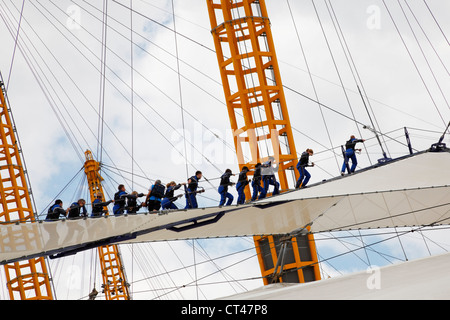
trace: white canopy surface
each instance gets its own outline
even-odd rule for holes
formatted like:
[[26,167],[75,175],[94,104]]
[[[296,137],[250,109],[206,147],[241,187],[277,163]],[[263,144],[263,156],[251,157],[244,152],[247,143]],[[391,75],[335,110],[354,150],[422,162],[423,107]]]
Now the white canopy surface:
[[341,177],[303,189],[264,199],[245,205],[172,211],[158,214],[143,214],[47,222],[0,225],[0,264],[32,257],[54,254],[112,243],[122,243],[184,239],[263,235],[288,233],[312,223],[311,232],[355,229],[448,224],[450,220],[450,152],[423,152],[345,177]]
[[225,300],[327,300],[435,300],[450,300],[450,275],[448,271],[450,267],[450,253],[434,256],[379,268],[371,268],[366,271],[300,284],[277,283],[243,293],[221,298]]

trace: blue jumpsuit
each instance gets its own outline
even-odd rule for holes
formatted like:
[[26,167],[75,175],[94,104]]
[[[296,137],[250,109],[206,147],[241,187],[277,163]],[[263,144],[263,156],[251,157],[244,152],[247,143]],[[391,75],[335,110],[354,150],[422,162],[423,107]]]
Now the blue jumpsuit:
[[262,192],[263,190],[263,188],[261,186],[261,178],[262,180],[261,171],[261,165],[255,167],[255,172],[253,176],[252,182],[252,186],[253,190],[251,201],[253,201],[257,200],[258,196],[258,194]]
[[274,189],[271,195],[275,195],[279,194],[279,187],[280,185],[276,180],[274,172],[271,161],[266,161],[262,166],[262,177],[264,185],[263,189],[260,194],[259,199],[262,199],[266,197],[268,189],[269,189],[269,185],[273,185]]
[[346,159],[344,159],[344,162],[342,167],[341,172],[344,173],[347,166],[349,160],[353,161],[352,162],[352,165],[350,169],[350,173],[353,173],[355,170],[357,165],[357,161],[355,153],[355,147],[356,143],[361,142],[365,142],[363,141],[365,140],[353,138],[346,142],[346,148],[345,155]]
[[174,203],[174,201],[178,198],[174,197],[174,191],[180,188],[181,186],[181,184],[179,184],[175,186],[171,186],[167,187],[167,189],[163,199],[162,200],[161,205],[163,209],[172,209],[177,210],[178,208]]
[[113,211],[114,215],[122,215],[124,211],[125,205],[125,197],[122,197],[127,194],[125,191],[119,191],[115,193],[114,198],[114,202]]
[[244,204],[245,202],[245,191],[244,193],[245,188],[248,183],[247,175],[248,169],[246,171],[245,169],[241,171],[239,175],[238,182],[236,185],[236,189],[238,193],[238,197],[237,204]]
[[306,169],[306,167],[310,165],[308,165],[309,161],[309,153],[305,151],[305,152],[302,153],[300,160],[297,165],[297,169],[299,172],[300,176],[296,184],[296,188],[303,187],[305,187],[309,181],[311,177],[309,173]]
[[[228,192],[228,187],[231,183],[230,182],[230,176],[233,174],[230,172],[226,172],[221,176],[221,180],[220,185],[218,191],[221,196],[220,203],[219,201],[219,206],[223,206],[224,204],[227,206],[231,204],[234,199],[233,195],[232,194]],[[225,204],[226,199],[227,200],[226,204]]]
[[196,193],[198,186],[198,178],[195,176],[190,177],[191,183],[189,183],[187,187],[185,185],[186,196],[185,194],[186,200],[186,204],[185,209],[196,208],[198,208],[198,206],[196,198]]

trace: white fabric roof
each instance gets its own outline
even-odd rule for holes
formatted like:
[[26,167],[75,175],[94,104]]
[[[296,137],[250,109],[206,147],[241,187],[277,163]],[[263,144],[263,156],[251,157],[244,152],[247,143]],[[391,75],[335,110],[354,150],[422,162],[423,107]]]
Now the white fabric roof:
[[[115,217],[8,225],[0,225],[0,263],[43,255],[49,255],[74,249],[87,244],[94,246],[117,242],[137,242],[200,238],[244,236],[287,233],[312,223],[311,232],[335,230],[440,224],[448,224],[450,220],[450,152],[424,152],[346,177],[265,199],[246,205],[174,211],[163,214],[141,214]],[[212,223],[202,225],[206,220]]]
[[302,284],[289,284],[283,283],[273,284],[243,293],[221,298],[229,300],[323,300],[331,299],[336,300],[391,300],[395,299],[410,300],[425,300],[450,299],[450,257],[450,253],[434,256],[379,268],[373,268],[365,271]]

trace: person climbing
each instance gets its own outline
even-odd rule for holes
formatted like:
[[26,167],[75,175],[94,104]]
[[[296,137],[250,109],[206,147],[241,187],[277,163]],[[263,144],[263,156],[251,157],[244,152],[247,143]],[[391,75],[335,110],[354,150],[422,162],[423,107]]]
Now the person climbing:
[[314,163],[309,164],[309,157],[313,155],[313,150],[311,149],[307,149],[305,150],[307,151],[303,152],[297,165],[297,169],[299,172],[300,176],[296,184],[295,188],[305,188],[311,177],[310,173],[305,168],[309,166],[313,167]]
[[185,190],[186,204],[185,209],[196,208],[198,208],[198,204],[196,198],[196,194],[205,191],[199,190],[198,192],[198,183],[199,181],[202,177],[202,172],[200,171],[196,171],[195,175],[189,178],[188,181],[187,186],[185,186]]
[[261,182],[262,178],[261,173],[261,163],[257,163],[255,167],[255,169],[251,185],[252,185],[253,191],[251,201],[253,201],[257,200],[258,196],[258,194],[262,192],[263,188],[261,186]]
[[123,184],[118,185],[118,191],[115,193],[114,198],[114,202],[113,211],[114,215],[122,215],[124,211],[125,207],[126,201],[125,195],[127,195],[127,193]]
[[357,165],[357,159],[355,154],[355,150],[361,151],[361,149],[355,149],[356,143],[363,142],[365,142],[365,139],[356,139],[354,135],[351,135],[350,140],[347,141],[345,147],[344,162],[341,171],[341,175],[343,176],[350,160],[352,161],[352,165],[350,169],[350,173],[354,173],[355,170]]
[[247,174],[249,170],[247,166],[244,166],[239,174],[238,181],[236,185],[236,189],[238,193],[238,197],[237,204],[244,204],[246,199],[245,198],[245,191],[244,193],[245,188],[249,183],[247,176]]
[[186,185],[186,183],[182,183],[176,184],[173,180],[166,185],[166,191],[163,199],[162,200],[161,205],[162,209],[169,209],[178,210],[178,208],[175,204],[174,202],[179,198],[183,196],[183,194],[177,195],[179,196],[174,196],[174,191],[179,189],[182,185]]
[[145,203],[147,204],[148,210],[150,212],[154,211],[158,211],[161,207],[161,203],[163,196],[164,198],[165,191],[165,187],[161,182],[160,180],[156,180],[154,185],[152,185],[146,197]]
[[[219,206],[223,206],[224,204],[227,206],[231,205],[234,198],[232,194],[228,192],[228,186],[230,186],[234,184],[233,182],[230,182],[230,177],[233,175],[231,169],[226,169],[225,173],[221,176],[220,187],[219,185],[218,191],[221,196],[220,203],[219,201]],[[226,200],[226,205],[225,203]]]
[[62,200],[58,199],[57,199],[53,205],[48,209],[47,215],[45,221],[51,221],[58,220],[60,216],[66,217],[66,215],[68,210],[69,209],[65,210],[62,208],[63,204]]
[[73,202],[69,208],[67,218],[72,219],[83,217],[87,217],[87,211],[85,205],[86,201],[84,199],[80,199],[76,202]]
[[143,197],[146,194],[142,193],[138,193],[137,191],[134,191],[130,194],[125,195],[125,196],[127,200],[126,205],[126,209],[128,214],[135,214],[143,205],[143,203],[139,204],[137,204],[137,198]]
[[274,191],[273,189],[272,195],[276,195],[279,194],[279,184],[276,180],[275,173],[278,169],[278,165],[277,164],[275,168],[274,165],[275,160],[271,155],[268,160],[261,165],[261,171],[263,183],[264,184],[263,189],[260,194],[259,199],[262,199],[266,197],[269,188],[269,184],[274,186]]
[[92,203],[92,212],[91,217],[98,217],[103,215],[103,213],[107,213],[107,210],[104,210],[104,207],[106,207],[110,204],[114,202],[114,200],[110,200],[105,202],[102,202],[102,198],[103,198],[102,194],[100,192],[96,194],[96,198]]

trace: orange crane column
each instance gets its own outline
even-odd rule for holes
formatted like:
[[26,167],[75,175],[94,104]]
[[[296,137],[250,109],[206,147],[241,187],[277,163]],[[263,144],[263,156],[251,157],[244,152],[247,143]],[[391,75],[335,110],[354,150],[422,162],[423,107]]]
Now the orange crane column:
[[[102,272],[103,284],[103,289],[105,294],[106,300],[130,300],[129,286],[126,280],[125,273],[119,249],[117,245],[108,245],[104,246],[98,247],[98,253]],[[84,166],[89,188],[91,203],[97,198],[97,194],[102,194],[101,202],[105,202],[104,192],[101,183],[103,179],[100,175],[100,166],[99,162],[95,161],[91,152],[88,149],[85,153],[86,162]],[[105,215],[108,215],[107,207],[105,207]]]
[[[0,182],[0,222],[5,223],[16,223],[14,222],[26,223],[35,222],[35,217],[33,212],[30,194],[27,182],[18,144],[15,134],[16,129],[10,115],[10,111],[6,103],[4,92],[4,84],[0,79]],[[5,270],[8,290],[11,300],[53,300],[49,275],[44,257],[8,264],[4,266]],[[28,243],[34,241],[39,241],[39,239],[27,239],[28,241],[14,238],[14,235],[10,235],[10,241]]]
[[[294,170],[294,184],[299,172],[294,169],[298,160],[278,64],[269,20],[264,0],[207,0],[208,10],[219,67],[239,165],[240,169],[245,166],[252,170],[258,162],[264,162],[272,155],[278,164],[278,175],[281,191],[290,189],[285,170]],[[320,279],[317,255],[313,236],[309,234],[298,241],[294,237],[286,252],[293,250],[292,255],[295,259],[292,263],[285,265],[284,272],[270,281],[303,282]],[[276,249],[280,246],[279,237],[274,236],[254,237],[262,273],[265,278],[265,284],[269,284],[269,274],[274,272],[274,268],[279,257]],[[292,281],[297,278],[285,270],[289,269],[297,271],[298,280]],[[309,254],[301,254],[305,245]],[[314,276],[305,276],[303,270],[307,271]],[[247,185],[246,192],[248,199],[250,191]],[[268,258],[272,259],[272,263],[264,263]],[[311,269],[307,269],[306,265],[311,265]],[[262,246],[267,242],[270,246]],[[243,115],[243,122],[239,119]]]

